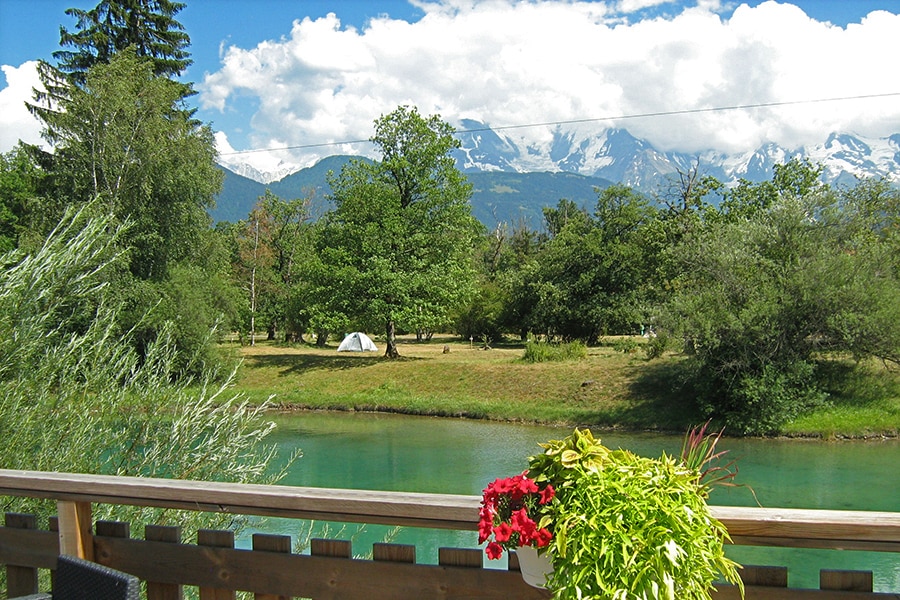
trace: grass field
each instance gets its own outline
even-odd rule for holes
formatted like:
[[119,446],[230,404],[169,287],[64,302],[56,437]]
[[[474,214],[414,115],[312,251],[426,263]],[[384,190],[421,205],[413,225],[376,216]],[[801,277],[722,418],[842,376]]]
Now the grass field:
[[[336,353],[336,343],[322,348],[301,344],[287,345],[263,342],[253,347],[225,346],[242,358],[235,388],[254,403],[269,401],[282,408],[381,411],[518,421],[573,424],[634,430],[652,429],[681,432],[701,419],[689,403],[674,396],[671,373],[681,358],[674,355],[648,362],[643,352],[622,352],[609,345],[589,348],[587,357],[578,361],[534,363],[522,362],[523,345],[510,344],[488,349],[453,338],[436,338],[428,343],[416,343],[413,339],[399,338],[400,360],[383,359],[382,353]],[[873,366],[870,373],[833,373],[829,387],[836,395],[832,405],[785,428],[786,435],[842,436],[897,435],[900,430],[900,373]]]

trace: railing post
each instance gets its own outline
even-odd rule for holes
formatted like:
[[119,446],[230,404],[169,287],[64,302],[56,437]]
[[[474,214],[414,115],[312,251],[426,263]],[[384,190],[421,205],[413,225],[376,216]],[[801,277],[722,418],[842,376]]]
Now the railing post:
[[[183,600],[183,588],[181,585],[147,581],[147,596],[148,600]],[[151,525],[149,524],[145,526],[145,539],[149,541],[162,542],[177,544],[181,544],[181,531],[180,527],[174,526],[167,526]]]
[[[6,566],[7,584],[8,597],[13,598],[19,596],[25,596],[36,593],[38,589],[38,577],[37,568],[17,566],[11,564]],[[5,513],[5,526],[9,528],[28,529],[37,529],[37,520],[34,515],[14,513]]]
[[379,543],[373,543],[373,561],[396,562],[415,564],[416,560],[416,549],[415,545],[405,544]]
[[820,571],[820,589],[825,590],[853,591],[860,592],[873,592],[873,573],[868,571],[829,570],[824,569]]
[[60,548],[60,554],[73,556],[93,561],[94,555],[92,529],[92,514],[90,502],[57,501]]
[[439,555],[438,564],[442,566],[448,566],[472,568],[482,568],[483,562],[483,552],[479,549],[440,548],[438,550]]

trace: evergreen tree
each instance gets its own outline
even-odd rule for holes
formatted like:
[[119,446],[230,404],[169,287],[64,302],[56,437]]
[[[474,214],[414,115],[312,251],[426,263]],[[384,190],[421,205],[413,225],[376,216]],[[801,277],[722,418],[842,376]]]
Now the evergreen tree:
[[184,3],[167,0],[103,0],[94,9],[86,10],[72,8],[65,10],[66,14],[77,19],[77,30],[70,31],[64,27],[60,27],[60,47],[74,49],[55,51],[52,56],[58,61],[58,69],[77,85],[84,85],[89,68],[97,64],[108,64],[116,53],[130,47],[134,48],[137,56],[151,59],[154,74],[171,78],[179,76],[192,62],[189,57],[190,38],[175,16],[185,7]]
[[[66,14],[77,19],[76,30],[70,32],[65,26],[60,26],[60,50],[53,53],[57,66],[40,60],[38,71],[44,90],[34,89],[34,103],[28,106],[33,114],[45,122],[52,132],[55,114],[59,111],[60,103],[71,96],[70,86],[82,87],[86,84],[89,70],[96,65],[110,63],[115,54],[132,47],[136,55],[151,61],[153,75],[171,78],[179,76],[192,63],[189,52],[190,38],[175,17],[186,4],[169,0],[103,0],[92,10],[73,8],[65,10]],[[178,83],[182,99],[194,94],[191,84]]]

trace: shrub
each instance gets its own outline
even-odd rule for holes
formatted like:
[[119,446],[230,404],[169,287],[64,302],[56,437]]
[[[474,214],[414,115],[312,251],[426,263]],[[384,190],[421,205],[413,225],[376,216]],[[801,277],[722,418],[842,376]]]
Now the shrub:
[[641,345],[638,341],[630,337],[613,340],[612,347],[615,351],[627,354],[632,354],[636,352]]
[[525,351],[522,360],[530,363],[578,360],[585,358],[587,354],[587,347],[583,342],[575,341],[560,344],[530,341],[526,343]]

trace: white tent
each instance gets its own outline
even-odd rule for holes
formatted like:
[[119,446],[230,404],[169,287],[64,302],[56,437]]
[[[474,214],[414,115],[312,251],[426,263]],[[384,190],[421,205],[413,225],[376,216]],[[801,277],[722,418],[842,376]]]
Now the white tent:
[[373,342],[365,333],[359,332],[354,332],[346,336],[337,349],[338,352],[347,351],[354,351],[358,352],[363,351],[376,351],[378,350]]

